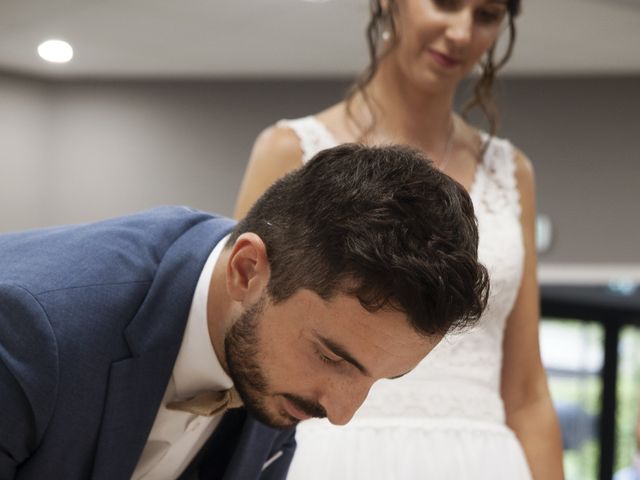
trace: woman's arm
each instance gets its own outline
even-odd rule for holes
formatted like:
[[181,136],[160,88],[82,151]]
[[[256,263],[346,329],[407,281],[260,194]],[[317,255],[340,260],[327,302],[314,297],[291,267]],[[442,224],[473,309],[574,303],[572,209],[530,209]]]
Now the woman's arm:
[[533,169],[529,161],[521,152],[516,152],[516,175],[520,192],[522,211],[521,219],[523,231],[525,252],[523,277],[517,299],[507,321],[503,347],[503,355],[501,393],[504,400],[508,426],[514,430],[524,449],[534,479],[549,480],[562,479],[563,475],[561,435],[557,418],[548,388],[546,374],[541,361],[539,343],[539,292],[536,269],[535,232],[535,190]]
[[287,128],[272,126],[263,131],[255,141],[236,202],[234,217],[239,220],[244,217],[253,204],[272,183],[287,173],[301,166],[302,152],[298,138],[294,132]]

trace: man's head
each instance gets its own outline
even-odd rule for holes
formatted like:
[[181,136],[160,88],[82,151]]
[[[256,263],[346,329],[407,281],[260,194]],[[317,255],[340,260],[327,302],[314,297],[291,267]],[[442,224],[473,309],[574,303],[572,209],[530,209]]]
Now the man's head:
[[235,306],[233,321],[225,336],[225,356],[227,367],[248,408],[263,422],[276,426],[288,426],[308,416],[327,416],[332,423],[345,424],[364,400],[374,380],[400,376],[414,368],[448,331],[473,325],[485,307],[488,291],[487,271],[477,262],[478,235],[472,204],[463,187],[436,169],[418,151],[398,146],[373,148],[355,145],[344,145],[320,152],[309,164],[281,179],[269,188],[235,229],[227,244],[226,289]]

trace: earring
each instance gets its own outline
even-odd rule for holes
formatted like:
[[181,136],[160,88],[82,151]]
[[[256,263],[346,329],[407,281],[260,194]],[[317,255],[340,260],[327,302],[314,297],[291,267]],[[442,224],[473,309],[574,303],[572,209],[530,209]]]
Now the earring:
[[391,36],[391,34],[389,30],[386,29],[382,32],[381,37],[384,42],[388,42],[390,40]]

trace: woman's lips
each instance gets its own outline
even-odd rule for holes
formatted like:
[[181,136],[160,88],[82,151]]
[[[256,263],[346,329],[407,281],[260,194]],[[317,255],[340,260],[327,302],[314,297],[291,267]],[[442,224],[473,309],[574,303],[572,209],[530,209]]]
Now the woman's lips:
[[429,50],[429,52],[438,65],[447,68],[454,68],[460,65],[462,62],[449,56],[434,50]]

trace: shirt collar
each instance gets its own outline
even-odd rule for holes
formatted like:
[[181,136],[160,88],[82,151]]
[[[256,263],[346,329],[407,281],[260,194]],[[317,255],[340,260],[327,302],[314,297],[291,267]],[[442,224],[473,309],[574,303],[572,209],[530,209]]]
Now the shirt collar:
[[223,369],[217,357],[210,339],[207,318],[207,302],[210,284],[214,268],[229,237],[228,234],[216,245],[207,259],[196,286],[181,346],[173,370],[173,378],[176,389],[176,397],[182,399],[191,397],[204,390],[226,390],[233,386],[232,380]]

